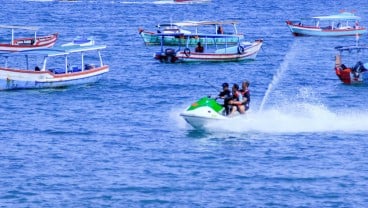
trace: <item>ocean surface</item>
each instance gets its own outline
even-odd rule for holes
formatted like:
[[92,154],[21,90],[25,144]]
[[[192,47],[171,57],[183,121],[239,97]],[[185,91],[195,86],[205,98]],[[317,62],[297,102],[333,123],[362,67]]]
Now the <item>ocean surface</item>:
[[[300,1],[284,0],[280,1],[214,0],[205,3],[175,4],[169,1],[115,1],[30,1],[12,0],[0,2],[0,24],[41,26],[40,34],[60,33],[58,44],[69,42],[78,35],[94,36],[97,43],[108,45],[102,54],[111,71],[98,83],[59,89],[4,91],[0,92],[0,207],[368,207],[368,84],[356,86],[343,85],[334,74],[335,46],[356,44],[356,37],[323,38],[313,37],[293,37],[284,20],[337,13],[342,10],[353,11],[362,18],[361,25],[368,26],[368,3],[360,0],[342,1],[328,0]],[[153,59],[153,53],[158,50],[158,46],[145,46],[137,29],[154,30],[157,23],[184,20],[239,20],[238,30],[250,41],[262,38],[265,44],[254,62],[178,64],[162,64]],[[246,117],[211,126],[205,131],[192,129],[179,115],[189,105],[203,96],[217,95],[222,82],[239,83],[245,79],[250,80],[251,108]],[[9,31],[0,30],[0,40],[9,37]],[[361,44],[367,43],[367,35],[359,38]]]

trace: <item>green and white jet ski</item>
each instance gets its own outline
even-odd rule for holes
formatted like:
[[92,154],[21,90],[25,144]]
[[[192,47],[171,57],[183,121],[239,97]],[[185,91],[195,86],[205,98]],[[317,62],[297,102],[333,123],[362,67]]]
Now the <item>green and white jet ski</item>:
[[220,104],[213,98],[207,97],[203,97],[189,106],[185,111],[180,114],[186,121],[188,123],[192,126],[197,129],[203,128],[207,123],[212,121],[229,119],[229,118],[225,116],[225,108]]

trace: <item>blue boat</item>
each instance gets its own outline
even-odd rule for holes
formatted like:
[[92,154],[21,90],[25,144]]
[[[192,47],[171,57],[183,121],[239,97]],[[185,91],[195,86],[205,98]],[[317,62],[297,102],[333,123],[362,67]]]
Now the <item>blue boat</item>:
[[208,33],[213,34],[223,34],[232,35],[233,38],[231,39],[227,36],[226,40],[221,38],[217,38],[215,42],[208,40],[207,41],[208,44],[237,44],[239,38],[242,39],[244,38],[244,34],[238,33],[236,21],[185,21],[183,22],[159,24],[157,24],[157,32],[147,31],[139,28],[139,33],[143,40],[146,45],[157,45],[161,44],[161,34],[168,35],[164,37],[163,42],[164,45],[171,45],[186,44],[188,40],[190,45],[196,45],[198,41],[205,41],[198,36],[198,34]]
[[[103,63],[101,54],[101,50],[107,47],[104,45],[95,45],[91,46],[74,46],[46,49],[41,49],[17,52],[0,52],[0,58],[5,59],[5,66],[0,66],[0,90],[23,89],[51,88],[56,87],[63,87],[72,85],[92,83],[98,81],[103,75],[109,71],[109,66]],[[25,64],[20,65],[21,61]],[[37,62],[42,59],[41,63]]]
[[347,12],[343,12],[335,15],[325,16],[317,16],[308,19],[314,23],[310,24],[306,24],[302,21],[291,21],[289,20],[285,22],[293,35],[298,36],[338,36],[361,35],[367,32],[366,28],[359,25],[360,17],[352,13]]

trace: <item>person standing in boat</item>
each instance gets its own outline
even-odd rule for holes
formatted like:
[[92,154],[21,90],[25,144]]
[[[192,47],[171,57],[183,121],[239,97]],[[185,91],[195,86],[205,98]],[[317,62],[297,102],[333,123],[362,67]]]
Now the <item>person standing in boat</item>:
[[220,98],[224,100],[224,104],[223,105],[225,109],[225,115],[228,115],[229,113],[229,101],[232,99],[230,90],[229,89],[229,84],[227,83],[223,83],[222,85],[223,91],[220,92],[217,98]]
[[202,45],[201,46],[201,42],[198,42],[197,45],[196,49],[195,47],[195,52],[202,53],[204,52],[204,49]]
[[222,26],[218,26],[217,33],[218,34],[224,34],[224,32]]

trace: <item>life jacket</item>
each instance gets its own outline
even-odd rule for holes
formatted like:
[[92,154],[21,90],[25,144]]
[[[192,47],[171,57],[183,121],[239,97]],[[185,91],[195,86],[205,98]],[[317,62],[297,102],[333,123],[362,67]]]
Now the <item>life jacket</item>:
[[[243,97],[241,92],[240,91],[236,91],[235,95],[234,93],[233,95],[233,99],[237,101],[242,101]],[[243,104],[236,104],[234,105],[238,105],[238,106]]]
[[242,96],[247,98],[246,102],[242,104],[244,105],[246,110],[250,109],[249,108],[250,98],[250,93],[248,88],[247,90],[243,91],[245,90],[241,90],[241,92]]

